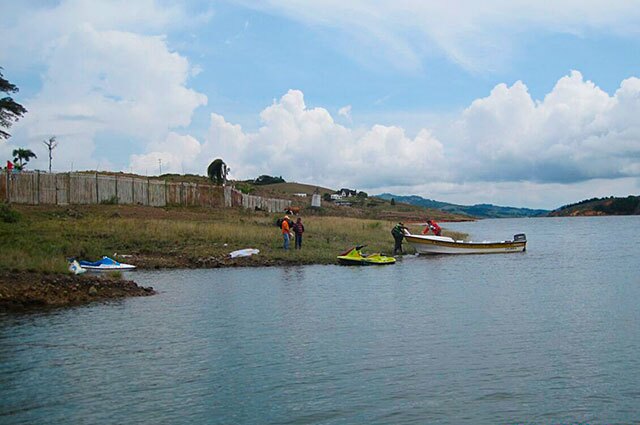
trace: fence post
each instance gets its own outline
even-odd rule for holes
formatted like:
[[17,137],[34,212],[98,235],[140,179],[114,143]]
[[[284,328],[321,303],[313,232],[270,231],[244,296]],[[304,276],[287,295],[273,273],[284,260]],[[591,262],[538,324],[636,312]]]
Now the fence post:
[[116,204],[119,204],[118,186],[118,175],[114,175],[115,179],[115,190]]
[[68,179],[67,180],[67,205],[71,205],[70,201],[71,199],[71,173],[70,171],[67,175]]
[[37,205],[39,204],[40,198],[40,172],[38,169],[36,172],[36,179],[35,186],[36,184],[35,197],[34,204]]
[[11,179],[12,175],[11,177],[12,169],[11,171],[7,169],[6,172],[6,191],[7,203],[10,203],[11,201],[10,183]]
[[151,179],[147,178],[147,204],[145,205],[149,206],[150,204],[150,180]]
[[96,171],[95,175],[96,187],[96,204],[99,204],[99,197],[98,180],[98,174]]

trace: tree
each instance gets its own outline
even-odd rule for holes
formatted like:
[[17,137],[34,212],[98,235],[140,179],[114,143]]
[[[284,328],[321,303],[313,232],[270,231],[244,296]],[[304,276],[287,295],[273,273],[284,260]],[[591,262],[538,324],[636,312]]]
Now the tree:
[[[27,111],[23,106],[15,102],[10,96],[0,98],[0,128],[5,128],[7,129]],[[7,80],[3,78],[2,71],[1,73],[2,67],[0,67],[0,91],[9,94],[18,92],[18,88]],[[0,139],[6,139],[10,137],[10,134],[0,129]]]
[[55,136],[51,137],[47,140],[43,141],[43,145],[44,143],[46,147],[47,146],[49,153],[49,173],[51,173],[52,155],[52,150],[56,148],[58,143]]
[[390,203],[390,205],[395,206],[396,203],[394,198],[391,198]]
[[212,182],[213,182],[217,185],[223,185],[226,181],[227,175],[230,170],[221,158],[216,159],[208,166],[207,173]]
[[14,163],[17,170],[23,170],[24,168],[31,158],[37,158],[36,154],[32,152],[32,151],[28,149],[19,148],[13,150],[12,154],[14,157]]
[[280,183],[284,183],[285,181],[282,177],[282,176],[277,177],[273,177],[268,175],[262,175],[260,176],[254,180],[254,184],[259,185],[266,185]]

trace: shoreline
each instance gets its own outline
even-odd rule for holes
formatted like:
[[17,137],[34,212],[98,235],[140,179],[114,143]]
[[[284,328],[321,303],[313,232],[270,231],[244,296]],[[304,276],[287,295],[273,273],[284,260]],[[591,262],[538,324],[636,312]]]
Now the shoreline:
[[[28,271],[12,271],[2,270],[0,274],[0,311],[23,311],[76,306],[140,296],[150,296],[158,293],[151,287],[142,287],[134,280],[111,276],[107,273],[75,275],[66,273],[55,273]],[[277,259],[262,257],[258,254],[254,256],[234,259],[227,257],[206,257],[193,260],[178,256],[168,261],[160,256],[135,256],[137,270],[207,269],[239,267],[272,267],[323,264],[334,264],[330,262],[309,261],[302,259]]]
[[[107,255],[117,261],[132,264],[141,270],[287,266],[325,264],[337,264],[336,256],[348,248],[358,245],[367,245],[366,253],[378,252],[387,255],[394,249],[390,230],[396,223],[387,217],[373,218],[324,215],[312,210],[302,217],[306,228],[302,250],[282,250],[281,230],[274,224],[281,214],[239,209],[163,208],[112,205],[74,206],[40,206],[14,205],[18,220],[14,222],[0,222],[0,233],[6,235],[8,243],[0,244],[0,311],[7,307],[25,306],[29,307],[68,306],[131,296],[152,295],[154,289],[140,288],[134,281],[122,281],[119,274],[72,276],[67,270],[67,258],[95,260]],[[231,251],[256,247],[261,253],[249,257],[229,258]],[[419,222],[421,217],[402,217],[407,222]]]
[[149,296],[157,293],[153,288],[139,286],[135,281],[105,276],[95,275],[47,274],[39,272],[19,272],[1,271],[0,276],[0,310],[16,311],[38,310],[50,308],[77,306],[97,302],[101,302],[137,296]]

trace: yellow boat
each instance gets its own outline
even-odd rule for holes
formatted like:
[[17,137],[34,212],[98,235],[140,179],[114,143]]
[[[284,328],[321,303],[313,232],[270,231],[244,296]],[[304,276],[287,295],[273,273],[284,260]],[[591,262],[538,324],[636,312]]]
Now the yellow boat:
[[396,262],[396,258],[382,255],[379,253],[368,254],[368,255],[362,253],[361,250],[366,245],[360,245],[346,251],[338,256],[337,258],[342,265],[379,265],[392,264]]

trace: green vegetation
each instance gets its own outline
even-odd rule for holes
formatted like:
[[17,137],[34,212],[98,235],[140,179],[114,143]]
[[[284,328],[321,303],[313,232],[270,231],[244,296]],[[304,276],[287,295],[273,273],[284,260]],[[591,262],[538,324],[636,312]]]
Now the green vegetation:
[[285,183],[285,181],[281,176],[277,177],[273,177],[268,175],[262,175],[255,179],[253,183],[257,185],[268,185],[281,183]]
[[[66,258],[71,257],[93,260],[116,253],[131,255],[131,260],[125,260],[142,267],[189,267],[206,266],[202,259],[222,259],[231,251],[250,247],[260,249],[260,255],[240,260],[252,265],[271,264],[320,264],[335,263],[337,255],[349,247],[359,244],[367,244],[367,252],[379,251],[387,254],[392,252],[393,241],[389,231],[394,223],[385,219],[380,220],[316,215],[304,215],[303,220],[306,228],[302,250],[283,251],[280,230],[272,225],[279,215],[235,209],[171,208],[165,209],[135,206],[95,205],[70,207],[16,206],[23,218],[17,223],[0,222],[0,238],[6,242],[0,245],[0,270],[23,270],[45,272],[65,272],[67,268]],[[465,236],[444,232],[458,239]],[[407,252],[413,252],[409,246],[405,245]]]
[[610,197],[586,199],[572,204],[565,205],[553,211],[548,215],[553,216],[583,216],[606,215],[635,215],[640,214],[640,196],[616,197]]
[[[22,105],[16,102],[9,96],[0,96],[0,139],[8,139],[11,134],[1,129],[3,128],[8,129],[12,124],[23,116],[27,111]],[[3,67],[0,67],[0,92],[7,94],[17,93],[19,89],[3,77],[2,71]]]
[[227,175],[230,170],[222,159],[218,158],[211,162],[207,169],[207,174],[209,178],[214,184],[219,185],[224,184],[227,180]]
[[0,221],[6,223],[15,223],[19,221],[21,215],[17,211],[13,210],[9,204],[2,202],[4,203],[0,203]]
[[409,196],[399,196],[385,193],[377,196],[380,198],[409,204],[426,208],[430,208],[453,214],[465,215],[478,218],[504,218],[527,217],[536,217],[548,215],[549,210],[497,206],[492,204],[460,205],[427,199],[415,195]]
[[29,149],[20,148],[12,150],[12,155],[15,157],[13,162],[17,170],[24,170],[24,169],[31,158],[37,158],[36,154]]
[[118,204],[118,197],[114,195],[114,196],[111,197],[107,199],[100,201],[100,204],[107,205],[114,205]]

